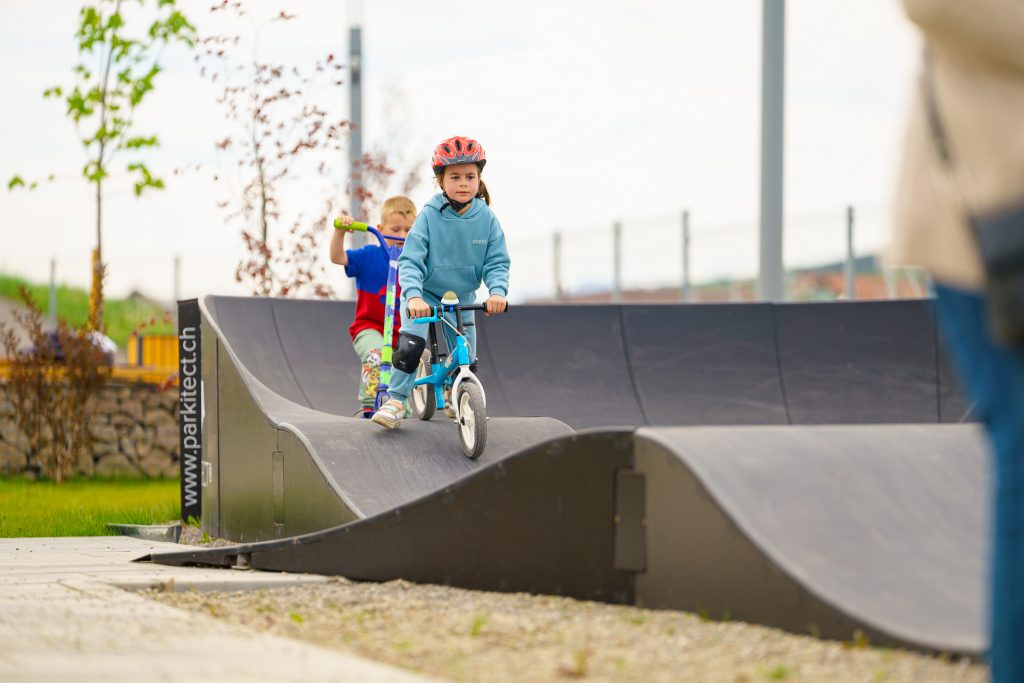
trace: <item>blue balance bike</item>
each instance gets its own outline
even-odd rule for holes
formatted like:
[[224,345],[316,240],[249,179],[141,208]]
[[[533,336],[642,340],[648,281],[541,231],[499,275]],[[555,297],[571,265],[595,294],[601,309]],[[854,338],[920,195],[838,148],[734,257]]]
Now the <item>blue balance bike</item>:
[[[413,415],[421,420],[430,420],[438,408],[444,410],[450,397],[455,421],[458,425],[460,441],[465,455],[471,459],[476,459],[483,453],[487,438],[486,394],[473,368],[475,350],[471,349],[465,335],[465,327],[462,317],[463,311],[486,311],[484,304],[461,305],[451,291],[442,298],[441,305],[432,307],[432,316],[418,318],[417,322],[429,324],[430,358],[421,360],[411,397]],[[451,331],[446,340],[455,339],[449,346],[446,358],[439,353],[437,325],[444,325]]]
[[[389,247],[384,236],[374,227],[362,222],[353,222],[347,226],[342,225],[340,219],[335,219],[334,228],[363,232],[369,232],[375,236],[388,258],[389,268],[387,282],[385,306],[385,315],[378,386],[375,396],[374,412],[389,399],[388,391],[391,377],[393,348],[392,342],[393,338],[395,303],[395,294],[397,287],[397,272],[398,258],[402,250],[402,246]],[[405,238],[390,236],[388,239],[403,243]]]

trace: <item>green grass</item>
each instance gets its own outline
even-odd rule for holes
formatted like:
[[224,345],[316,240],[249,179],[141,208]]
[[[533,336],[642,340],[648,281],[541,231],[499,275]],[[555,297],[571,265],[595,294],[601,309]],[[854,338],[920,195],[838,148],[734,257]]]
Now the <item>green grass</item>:
[[471,626],[469,633],[470,637],[478,637],[482,632],[484,627],[489,619],[488,615],[481,614],[476,616]]
[[180,514],[179,481],[175,479],[141,480],[113,479],[74,480],[59,485],[46,481],[31,481],[23,479],[0,478],[0,537],[111,536],[106,523],[158,524],[178,519]]
[[790,676],[790,669],[783,664],[780,664],[762,673],[767,680],[784,680]]
[[[146,334],[175,334],[172,324],[162,322],[166,311],[158,306],[130,300],[106,299],[104,303],[104,318],[105,332],[119,347],[123,348],[129,334],[141,324],[155,319],[157,325],[145,327]],[[57,289],[57,311],[59,317],[74,326],[79,326],[86,321],[88,314],[88,290],[59,285]],[[49,307],[49,286],[44,284],[34,284],[16,276],[0,275],[0,297],[20,303],[19,286],[23,285],[28,288],[36,304],[47,314]]]

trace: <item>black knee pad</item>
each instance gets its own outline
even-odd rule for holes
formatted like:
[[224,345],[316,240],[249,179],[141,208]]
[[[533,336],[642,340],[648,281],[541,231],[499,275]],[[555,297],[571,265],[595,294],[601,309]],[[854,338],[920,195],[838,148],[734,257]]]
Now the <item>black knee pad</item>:
[[415,374],[418,368],[419,362],[425,348],[426,340],[417,336],[406,333],[401,333],[399,337],[398,343],[393,353],[392,364],[395,368],[411,374]]

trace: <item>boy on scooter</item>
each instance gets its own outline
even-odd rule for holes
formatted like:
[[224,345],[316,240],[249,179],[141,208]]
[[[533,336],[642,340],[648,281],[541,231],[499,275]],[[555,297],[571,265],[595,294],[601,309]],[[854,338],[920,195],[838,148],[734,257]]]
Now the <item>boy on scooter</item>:
[[[357,301],[354,319],[349,329],[355,351],[361,361],[361,375],[357,396],[361,406],[360,416],[367,418],[372,417],[379,379],[384,326],[386,293],[389,264],[385,251],[375,244],[369,244],[357,249],[345,249],[346,226],[352,225],[354,218],[344,215],[339,219],[341,227],[333,232],[330,244],[330,258],[333,263],[345,266],[346,275],[356,279]],[[381,207],[378,229],[385,237],[392,236],[403,238],[407,236],[417,216],[415,204],[405,196],[395,196],[386,200]],[[397,344],[401,313],[396,310],[393,345]],[[401,241],[386,239],[388,247],[401,246]]]

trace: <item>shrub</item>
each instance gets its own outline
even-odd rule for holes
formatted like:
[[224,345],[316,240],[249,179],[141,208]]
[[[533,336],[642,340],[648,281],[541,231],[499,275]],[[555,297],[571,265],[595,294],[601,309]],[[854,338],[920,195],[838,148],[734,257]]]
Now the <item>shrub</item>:
[[93,439],[90,427],[99,395],[110,375],[108,359],[100,347],[94,342],[93,331],[86,326],[74,328],[59,320],[53,337],[44,329],[42,312],[27,289],[22,287],[19,292],[27,311],[14,313],[15,321],[25,332],[30,342],[29,348],[20,350],[18,336],[11,326],[0,322],[0,342],[10,363],[8,389],[17,425],[26,436],[29,446],[29,460],[36,463],[43,475],[59,483],[67,479],[83,457],[91,458]]

